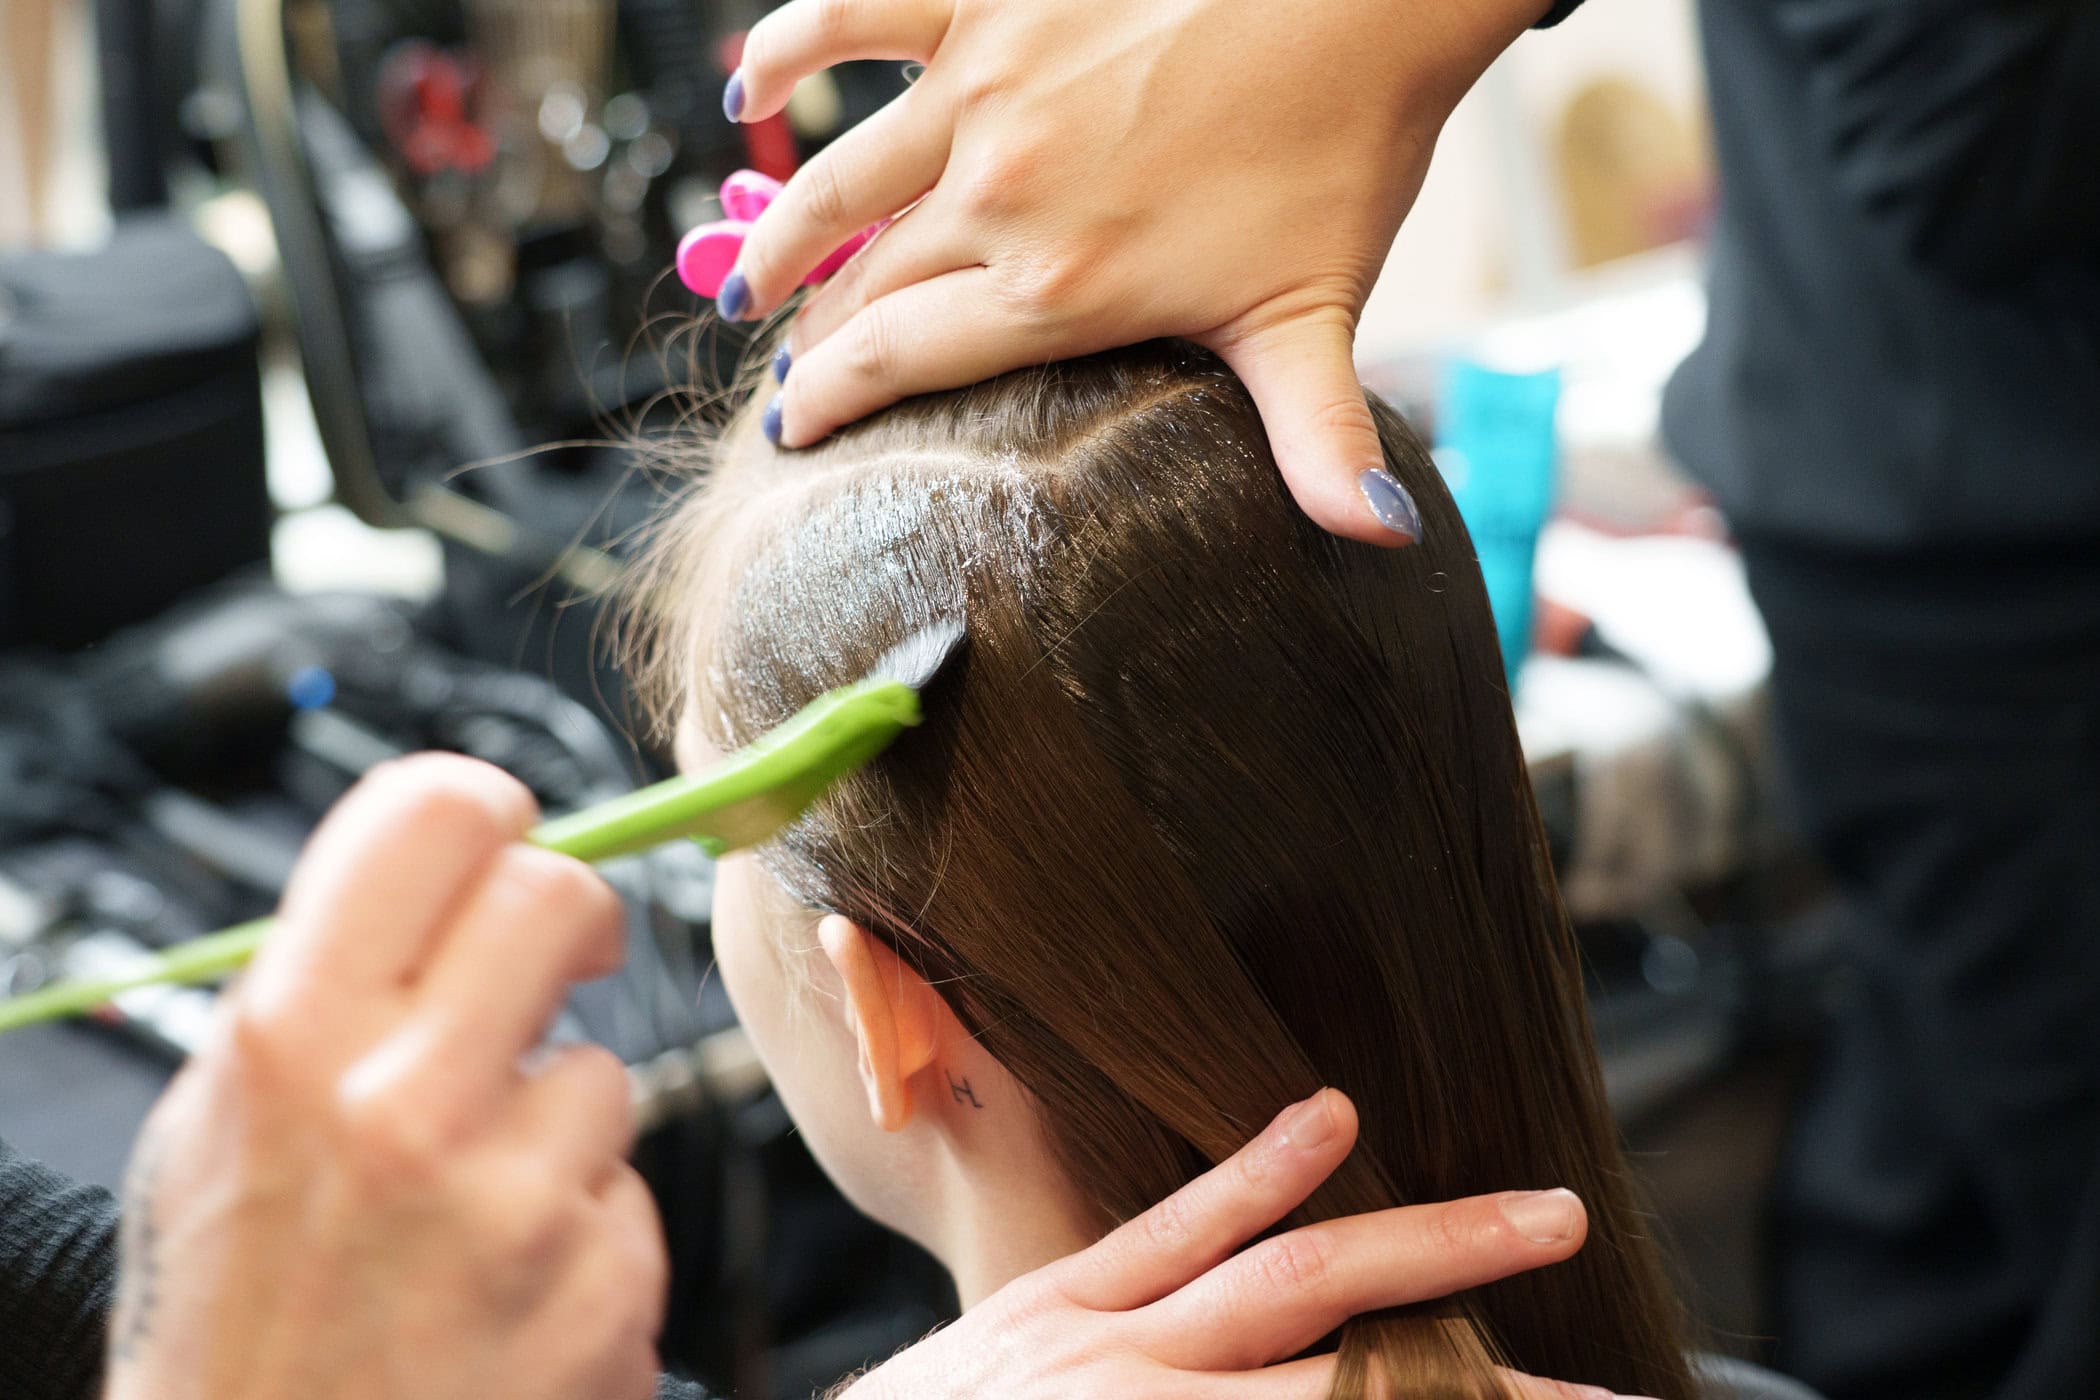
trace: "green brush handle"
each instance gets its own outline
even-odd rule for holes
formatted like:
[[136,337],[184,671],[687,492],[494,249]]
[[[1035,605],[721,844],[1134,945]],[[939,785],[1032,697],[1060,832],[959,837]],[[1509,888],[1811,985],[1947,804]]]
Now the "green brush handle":
[[[524,838],[532,844],[593,863],[643,851],[683,836],[696,839],[714,856],[764,841],[797,817],[829,786],[871,759],[921,716],[917,691],[900,680],[873,678],[822,695],[793,717],[703,773],[674,778],[541,824]],[[134,989],[155,985],[191,985],[223,979],[249,962],[275,922],[265,917],[176,945],[142,960],[136,971],[120,976],[65,981],[0,1002],[0,1033],[87,1013]]]

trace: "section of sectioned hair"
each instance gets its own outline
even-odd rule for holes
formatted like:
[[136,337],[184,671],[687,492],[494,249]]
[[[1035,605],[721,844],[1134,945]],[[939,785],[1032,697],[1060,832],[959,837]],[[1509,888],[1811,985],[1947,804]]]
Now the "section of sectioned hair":
[[1249,396],[1217,359],[1181,342],[1157,342],[906,402],[803,452],[773,449],[746,411],[710,453],[709,475],[657,542],[645,647],[666,712],[690,711],[719,748],[750,739],[929,620],[958,617],[968,628],[966,655],[928,698],[928,722],[822,801],[768,852],[769,867],[796,898],[868,926],[943,993],[972,1034],[1033,1094],[1057,1157],[1108,1228],[1225,1156],[1287,1103],[1332,1083],[1360,1106],[1361,1144],[1296,1221],[1509,1188],[1567,1185],[1590,1207],[1590,1244],[1570,1262],[1480,1289],[1436,1311],[1363,1316],[1343,1330],[1336,1394],[1501,1394],[1491,1362],[1659,1397],[1689,1395],[1682,1321],[1643,1221],[1601,1089],[1574,947],[1532,803],[1486,597],[1465,528],[1426,453],[1394,412],[1374,404],[1388,466],[1420,507],[1422,543],[1387,551],[1329,537],[1290,503]]

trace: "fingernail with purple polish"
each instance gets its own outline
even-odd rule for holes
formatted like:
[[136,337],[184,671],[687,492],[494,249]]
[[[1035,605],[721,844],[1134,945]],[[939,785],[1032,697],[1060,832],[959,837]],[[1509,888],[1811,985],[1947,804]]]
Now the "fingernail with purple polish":
[[733,123],[741,122],[745,102],[743,74],[740,67],[731,74],[725,87],[723,97],[723,108],[726,118]]
[[787,345],[783,344],[776,349],[771,359],[771,372],[776,382],[784,383],[790,370],[792,362],[791,351]]
[[761,422],[762,430],[769,441],[777,446],[781,444],[783,411],[783,395],[776,393],[767,404],[763,412]]
[[1413,541],[1421,539],[1422,523],[1417,506],[1406,488],[1392,475],[1383,469],[1370,469],[1361,473],[1358,479],[1359,487],[1375,517],[1388,529]]
[[722,284],[717,299],[718,312],[723,319],[734,322],[741,320],[749,306],[750,296],[747,280],[739,270],[732,270]]

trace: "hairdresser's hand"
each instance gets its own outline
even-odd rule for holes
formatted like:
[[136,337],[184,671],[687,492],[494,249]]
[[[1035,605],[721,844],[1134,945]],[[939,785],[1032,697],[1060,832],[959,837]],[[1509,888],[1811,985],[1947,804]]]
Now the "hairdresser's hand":
[[119,1300],[112,1326],[109,1400],[638,1400],[651,1395],[666,1261],[654,1207],[625,1158],[633,1130],[624,1070],[607,1052],[571,1047],[537,1060],[532,1054],[571,981],[606,974],[621,958],[618,900],[585,865],[517,843],[536,815],[527,790],[495,769],[460,757],[426,756],[386,766],[366,779],[323,824],[299,865],[274,934],[222,1012],[213,1042],[185,1068],[149,1120],[127,1186]]
[[[1565,1259],[1584,1244],[1587,1216],[1570,1192],[1513,1192],[1331,1221],[1288,1232],[1241,1251],[1241,1246],[1296,1207],[1346,1157],[1356,1138],[1357,1118],[1347,1097],[1328,1090],[1287,1112],[1233,1158],[1084,1252],[1025,1276],[853,1384],[842,1400],[1056,1400],[1112,1396],[1120,1400],[1325,1400],[1334,1374],[1333,1356],[1287,1361],[1358,1313],[1441,1297]],[[1528,1400],[1612,1400],[1608,1391],[1511,1375],[1510,1390]]]
[[1218,351],[1254,394],[1289,486],[1311,517],[1340,534],[1391,545],[1405,540],[1373,507],[1358,478],[1383,461],[1350,353],[1362,305],[1425,175],[1434,142],[1451,108],[1497,53],[1547,10],[1549,0],[1331,0],[1287,6],[1259,0],[794,0],[755,25],[725,103],[746,121],[779,112],[799,78],[847,59],[892,58],[927,64],[911,90],[808,163],[758,221],[722,298],[725,315],[766,314],[780,305],[812,267],[859,228],[923,199],[822,288],[794,326],[780,440],[801,446],[899,397],[976,382],[1001,371],[1166,335],[1188,336]]

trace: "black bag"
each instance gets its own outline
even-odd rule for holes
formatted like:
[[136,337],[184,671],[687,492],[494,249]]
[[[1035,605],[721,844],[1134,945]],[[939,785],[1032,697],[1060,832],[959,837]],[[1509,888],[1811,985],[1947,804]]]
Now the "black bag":
[[0,646],[80,647],[163,610],[179,598],[268,556],[271,511],[265,480],[255,304],[229,260],[175,219],[144,217],[120,223],[110,243],[93,253],[27,252],[0,254]]

